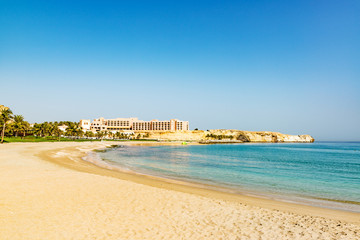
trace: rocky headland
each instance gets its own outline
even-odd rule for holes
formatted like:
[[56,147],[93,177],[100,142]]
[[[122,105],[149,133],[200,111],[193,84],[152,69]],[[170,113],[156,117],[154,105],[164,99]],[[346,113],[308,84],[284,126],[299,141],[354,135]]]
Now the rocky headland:
[[314,142],[314,138],[309,135],[295,135],[283,134],[278,132],[260,131],[257,132],[249,131],[234,130],[220,129],[219,129],[205,131],[201,130],[186,131],[166,132],[137,132],[136,135],[141,135],[138,137],[144,138],[160,140],[167,141],[193,141],[203,143],[233,142],[270,142],[274,143],[285,142],[296,142],[307,143]]

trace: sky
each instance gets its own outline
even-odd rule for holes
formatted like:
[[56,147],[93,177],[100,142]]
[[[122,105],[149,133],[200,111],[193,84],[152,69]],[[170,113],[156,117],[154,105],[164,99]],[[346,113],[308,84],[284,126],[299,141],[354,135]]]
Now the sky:
[[291,134],[310,134],[317,140],[360,141],[360,0],[339,1],[329,0],[279,1],[137,1],[32,1],[0,0],[0,103],[10,107],[15,114],[21,114],[30,122],[90,119],[98,118],[135,117],[144,120],[158,119],[163,120],[174,118],[190,121],[190,129],[236,129],[254,131],[274,131]]

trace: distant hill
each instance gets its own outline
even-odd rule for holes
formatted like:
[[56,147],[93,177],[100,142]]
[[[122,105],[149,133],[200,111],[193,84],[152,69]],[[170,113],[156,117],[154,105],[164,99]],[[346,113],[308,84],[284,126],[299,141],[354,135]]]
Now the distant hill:
[[157,131],[143,132],[138,131],[137,134],[139,134],[145,138],[161,140],[168,140],[172,141],[176,140],[191,141],[196,141],[205,143],[232,142],[298,142],[314,142],[314,138],[309,135],[292,135],[275,132],[264,131],[260,132],[247,131],[224,129],[213,129],[215,130],[201,131],[203,130],[186,131],[164,132]]

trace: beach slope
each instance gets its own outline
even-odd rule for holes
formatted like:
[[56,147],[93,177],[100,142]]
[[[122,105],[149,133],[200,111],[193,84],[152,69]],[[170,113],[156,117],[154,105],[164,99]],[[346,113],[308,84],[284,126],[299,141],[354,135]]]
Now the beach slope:
[[247,197],[234,197],[224,194],[159,181],[137,176],[119,175],[113,171],[102,169],[84,161],[79,158],[92,149],[103,148],[111,144],[103,142],[63,143],[21,143],[5,144],[0,146],[0,239],[7,239],[260,239],[359,239],[360,229],[360,214],[323,209]]

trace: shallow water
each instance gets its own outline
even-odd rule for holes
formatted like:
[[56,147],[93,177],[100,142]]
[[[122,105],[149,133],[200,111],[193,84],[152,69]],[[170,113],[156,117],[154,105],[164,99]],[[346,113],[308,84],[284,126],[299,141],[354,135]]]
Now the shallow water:
[[180,180],[208,184],[232,191],[257,195],[294,202],[299,202],[312,205],[352,211],[360,212],[360,142],[317,142],[315,143],[295,143],[287,144],[283,143],[239,144],[191,145],[165,146],[124,146],[108,150],[99,154],[103,160],[111,165],[141,173]]

